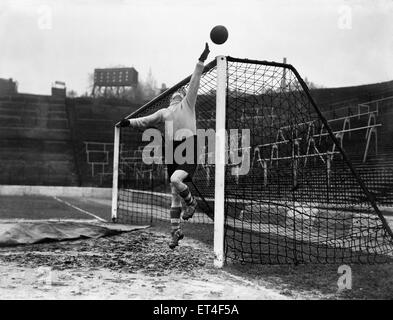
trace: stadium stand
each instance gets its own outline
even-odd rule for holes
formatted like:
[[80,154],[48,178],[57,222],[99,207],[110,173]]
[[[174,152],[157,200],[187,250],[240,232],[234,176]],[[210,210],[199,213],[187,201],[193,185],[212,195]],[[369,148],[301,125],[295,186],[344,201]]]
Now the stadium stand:
[[336,133],[344,149],[347,153],[360,174],[363,178],[367,186],[374,195],[378,203],[383,206],[393,206],[393,146],[392,142],[393,134],[393,129],[390,124],[393,117],[393,95],[356,104],[351,104],[326,112],[325,114],[332,128]]
[[70,141],[70,130],[64,104],[64,100],[53,98],[49,96],[20,95],[0,98],[0,180],[2,184],[25,185],[77,185],[79,178],[74,164],[73,151]]
[[76,165],[79,169],[81,184],[83,186],[89,186],[110,187],[112,182],[113,150],[113,127],[119,117],[125,116],[131,110],[135,110],[140,106],[131,104],[127,101],[113,100],[92,99],[76,98],[76,99],[66,99],[66,107],[69,117],[69,121],[72,133],[72,143],[74,151]]
[[[113,136],[113,126],[117,120],[140,107],[127,101],[84,98],[64,98],[42,95],[17,94],[0,96],[0,184],[11,185],[52,185],[75,186],[95,186],[110,187],[112,178]],[[392,187],[391,183],[393,174],[393,128],[388,125],[393,119],[393,81],[383,83],[343,88],[313,89],[311,93],[321,107],[325,116],[334,130],[341,138],[344,148],[365,179],[371,190],[380,195],[382,205],[393,205],[393,194],[387,190]],[[143,168],[139,168],[140,176],[147,175]],[[197,169],[208,171],[209,167]],[[209,121],[208,117],[200,121]],[[315,136],[318,140],[324,136]],[[316,131],[315,135],[322,134]]]

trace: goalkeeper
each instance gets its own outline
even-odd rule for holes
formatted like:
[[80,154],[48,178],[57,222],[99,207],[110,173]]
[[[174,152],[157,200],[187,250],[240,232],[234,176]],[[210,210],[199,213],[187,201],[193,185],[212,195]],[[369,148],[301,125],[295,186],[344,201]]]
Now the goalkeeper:
[[[196,168],[197,160],[196,115],[195,107],[200,81],[204,66],[204,62],[207,58],[210,51],[207,42],[205,48],[200,57],[190,81],[189,87],[186,93],[182,89],[176,92],[172,95],[169,106],[160,110],[149,116],[131,119],[124,119],[118,124],[122,127],[149,128],[161,123],[172,122],[173,130],[169,130],[166,125],[165,137],[169,137],[173,142],[173,155],[175,155],[176,147],[188,139],[187,143],[191,143],[194,148],[194,154],[192,163],[177,164],[175,156],[173,156],[173,164],[166,161],[170,180],[171,190],[171,206],[170,210],[171,226],[171,240],[168,245],[172,250],[177,246],[179,241],[185,236],[180,227],[180,217],[182,216],[183,220],[187,220],[191,218],[196,210],[197,202],[184,182],[187,179],[191,179]],[[182,211],[181,198],[183,199],[186,205]]]

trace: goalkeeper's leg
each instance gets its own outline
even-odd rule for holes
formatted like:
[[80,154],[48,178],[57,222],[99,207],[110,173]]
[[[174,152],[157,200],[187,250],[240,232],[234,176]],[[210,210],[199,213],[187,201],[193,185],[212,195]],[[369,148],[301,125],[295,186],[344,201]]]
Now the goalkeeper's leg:
[[171,183],[171,194],[172,198],[170,211],[171,231],[171,239],[169,243],[169,248],[174,249],[178,244],[179,240],[183,239],[184,236],[180,227],[181,204],[181,201],[179,196],[175,187]]
[[187,178],[188,174],[186,171],[182,170],[179,169],[174,172],[170,178],[171,182],[171,183],[176,189],[178,193],[183,199],[186,205],[182,218],[185,220],[191,219],[196,209],[197,203],[196,199],[193,196],[190,191],[188,187],[183,181]]

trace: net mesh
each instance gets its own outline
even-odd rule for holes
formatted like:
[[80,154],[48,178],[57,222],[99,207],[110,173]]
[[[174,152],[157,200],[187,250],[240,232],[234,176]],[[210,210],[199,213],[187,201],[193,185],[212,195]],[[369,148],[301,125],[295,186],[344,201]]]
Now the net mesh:
[[[370,263],[391,261],[393,246],[390,228],[344,155],[327,123],[313,104],[307,90],[295,69],[288,65],[238,59],[228,57],[227,75],[226,124],[227,133],[236,128],[240,133],[235,137],[228,135],[229,154],[225,177],[225,258],[246,262],[268,264],[317,262],[322,263],[353,262]],[[121,128],[120,143],[118,205],[118,221],[124,223],[153,223],[159,220],[169,221],[170,190],[166,167],[160,164],[146,165],[142,160],[142,150],[146,143],[141,142],[141,133],[129,128]],[[202,151],[195,175],[189,185],[192,192],[198,199],[198,210],[190,223],[212,223],[214,208],[214,164],[209,163],[208,158],[215,156],[206,146]],[[217,69],[213,62],[206,67],[201,79],[196,108],[198,129],[215,129],[216,109],[216,87]],[[169,105],[170,96],[177,89],[188,86],[189,77],[136,112],[132,117],[138,117],[150,114]]]
[[[121,128],[120,137],[118,208],[118,221],[122,223],[129,223],[138,224],[153,223],[158,220],[165,221],[170,221],[169,209],[171,200],[167,167],[163,164],[146,165],[142,159],[142,150],[149,142],[142,143],[142,131],[130,128]],[[214,193],[214,168],[206,165],[208,157],[213,155],[203,149],[201,155],[205,160],[198,164],[192,180],[188,184],[191,192],[198,200],[198,208],[190,223],[213,223]],[[216,111],[215,107],[216,97],[216,68],[214,61],[206,66],[200,81],[200,86],[195,107],[198,129],[206,129],[215,128]],[[172,93],[182,88],[187,90],[190,78],[188,78],[167,91],[157,99],[141,108],[131,117],[142,117],[153,113],[162,108],[168,108]],[[164,140],[164,124],[157,127],[161,132]],[[166,154],[163,149],[162,154]]]

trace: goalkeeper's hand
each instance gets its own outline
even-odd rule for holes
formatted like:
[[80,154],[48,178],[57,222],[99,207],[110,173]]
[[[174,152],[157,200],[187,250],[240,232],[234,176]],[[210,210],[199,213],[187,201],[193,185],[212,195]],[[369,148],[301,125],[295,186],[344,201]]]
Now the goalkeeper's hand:
[[207,42],[205,45],[205,48],[199,59],[199,61],[204,62],[207,58],[210,52],[209,47]]
[[119,124],[119,127],[126,127],[130,126],[130,121],[127,119],[122,119]]

